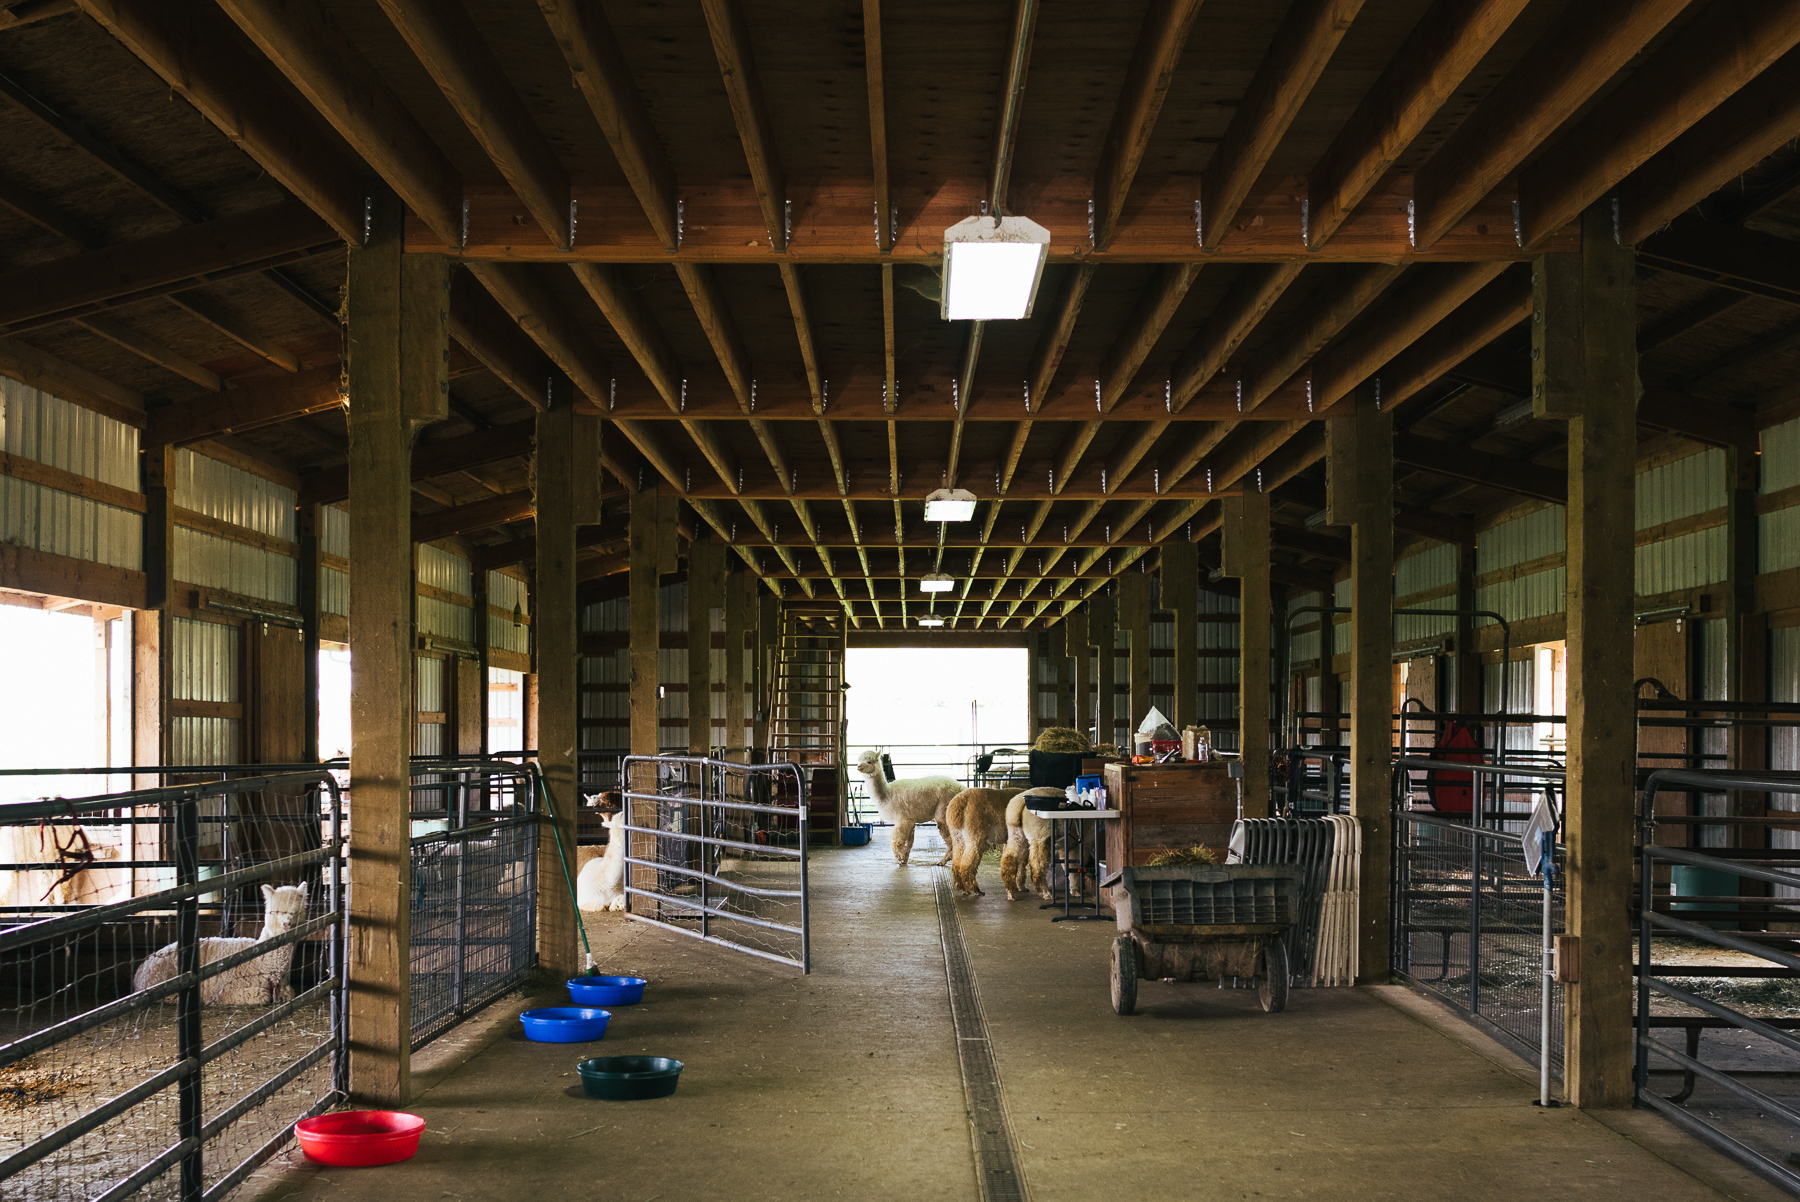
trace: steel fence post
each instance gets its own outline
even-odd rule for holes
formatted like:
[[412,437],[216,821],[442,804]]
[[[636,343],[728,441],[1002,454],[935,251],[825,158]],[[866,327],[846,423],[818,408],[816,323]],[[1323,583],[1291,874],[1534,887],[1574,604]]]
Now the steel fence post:
[[202,1050],[200,964],[198,922],[198,795],[189,793],[175,800],[175,831],[177,883],[188,891],[177,903],[177,971],[190,979],[177,993],[177,1058],[192,1068],[178,1083],[178,1136],[181,1142],[194,1141],[193,1147],[180,1160],[180,1192],[181,1202],[198,1202],[204,1189],[200,1136],[203,1121],[199,1058]]

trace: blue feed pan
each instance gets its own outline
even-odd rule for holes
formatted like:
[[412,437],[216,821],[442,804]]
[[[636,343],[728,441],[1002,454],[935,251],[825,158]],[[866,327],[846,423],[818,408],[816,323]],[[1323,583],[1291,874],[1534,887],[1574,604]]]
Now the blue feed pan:
[[843,845],[847,847],[859,847],[869,844],[871,837],[871,831],[869,825],[856,825],[841,827],[841,840]]
[[586,1007],[552,1007],[525,1011],[520,1016],[527,1037],[533,1041],[564,1043],[602,1039],[611,1016],[608,1010]]
[[639,977],[590,975],[571,979],[567,983],[572,1000],[579,1005],[633,1005],[641,1001],[648,980]]
[[649,1056],[617,1056],[581,1060],[577,1066],[584,1090],[589,1097],[610,1100],[635,1100],[670,1096],[676,1091],[683,1062],[668,1058]]

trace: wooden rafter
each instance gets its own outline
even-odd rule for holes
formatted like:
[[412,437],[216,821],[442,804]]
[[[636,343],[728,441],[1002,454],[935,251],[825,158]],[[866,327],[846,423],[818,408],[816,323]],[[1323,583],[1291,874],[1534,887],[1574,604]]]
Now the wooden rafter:
[[1102,149],[1091,192],[1093,247],[1105,251],[1113,242],[1124,208],[1202,0],[1152,0],[1140,31],[1109,132]]
[[892,249],[894,224],[888,165],[885,72],[882,38],[881,0],[862,0],[865,60],[865,77],[872,160],[871,190],[874,197],[874,241],[878,251],[885,254]]
[[1198,335],[1180,354],[1173,369],[1170,390],[1170,411],[1179,414],[1207,383],[1217,377],[1245,339],[1299,275],[1303,265],[1294,263],[1247,266],[1218,304]]
[[1339,335],[1393,284],[1402,269],[1384,264],[1336,267],[1341,274],[1316,290],[1297,313],[1244,368],[1240,377],[1241,412],[1249,416],[1282,385],[1290,379],[1331,340]]
[[700,0],[758,201],[772,250],[785,251],[787,243],[786,192],[784,176],[750,44],[750,31],[739,0]]

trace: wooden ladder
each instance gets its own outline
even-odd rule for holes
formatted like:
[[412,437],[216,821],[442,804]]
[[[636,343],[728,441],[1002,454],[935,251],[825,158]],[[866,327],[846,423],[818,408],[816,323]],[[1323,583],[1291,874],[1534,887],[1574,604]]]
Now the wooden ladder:
[[842,607],[800,603],[783,606],[770,716],[769,757],[772,761],[791,761],[799,765],[806,787],[812,836],[836,841],[840,836],[846,797],[844,726],[844,666],[847,624]]

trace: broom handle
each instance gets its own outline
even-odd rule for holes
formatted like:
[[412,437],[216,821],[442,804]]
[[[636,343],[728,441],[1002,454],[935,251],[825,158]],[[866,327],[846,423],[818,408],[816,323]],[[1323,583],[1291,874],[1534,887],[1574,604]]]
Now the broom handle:
[[560,837],[555,828],[557,817],[551,795],[540,768],[535,774],[540,794],[553,826],[552,833],[571,903],[573,917],[580,935],[588,967],[593,967],[591,946],[582,921],[575,886]]

